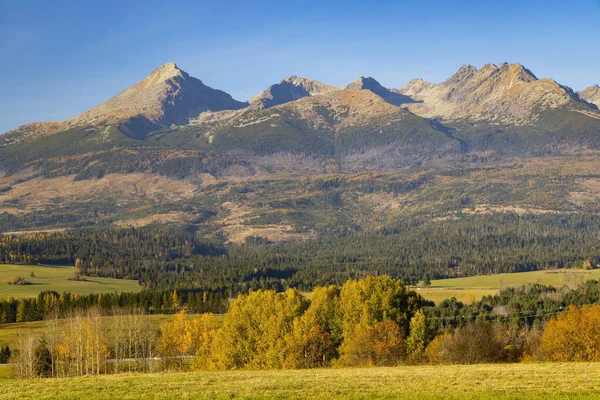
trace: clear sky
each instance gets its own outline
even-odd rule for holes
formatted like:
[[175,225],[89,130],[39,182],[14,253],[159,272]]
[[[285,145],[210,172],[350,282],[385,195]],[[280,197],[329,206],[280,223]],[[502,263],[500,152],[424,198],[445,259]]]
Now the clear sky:
[[0,0],[0,133],[28,122],[67,119],[106,100],[146,76],[156,67],[170,61],[210,86],[227,91],[239,100],[245,100],[286,76],[298,75],[341,86],[361,76],[373,76],[385,86],[397,88],[416,76],[435,82],[444,80],[464,64],[482,65],[486,63],[521,62],[539,77],[550,77],[577,90],[600,82],[600,0],[518,0],[488,1],[484,0],[306,1],[229,1],[45,0]]

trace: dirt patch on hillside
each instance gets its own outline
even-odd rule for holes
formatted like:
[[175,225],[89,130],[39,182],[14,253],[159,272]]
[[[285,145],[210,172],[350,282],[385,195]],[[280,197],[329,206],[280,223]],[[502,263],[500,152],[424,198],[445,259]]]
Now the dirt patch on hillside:
[[157,214],[139,218],[124,219],[114,222],[113,224],[120,227],[140,227],[152,224],[153,223],[190,223],[194,220],[195,216],[191,214],[180,212],[172,212],[168,213],[162,214]]
[[237,225],[231,225],[221,229],[220,232],[225,234],[228,238],[228,242],[239,244],[244,243],[247,237],[264,237],[273,242],[280,242],[301,241],[316,237],[315,236],[314,232],[306,232],[302,233],[294,232],[292,226],[286,225],[265,225],[259,226]]
[[51,205],[67,205],[73,203],[83,203],[93,201],[110,201],[120,205],[143,201],[158,202],[166,201],[170,202],[192,197],[197,187],[193,184],[150,174],[138,173],[130,174],[111,174],[99,179],[78,181],[74,181],[72,176],[53,178],[49,179],[37,178],[13,186],[11,190],[6,193],[0,199],[6,205],[0,204],[0,212],[9,210],[23,213],[44,208]]

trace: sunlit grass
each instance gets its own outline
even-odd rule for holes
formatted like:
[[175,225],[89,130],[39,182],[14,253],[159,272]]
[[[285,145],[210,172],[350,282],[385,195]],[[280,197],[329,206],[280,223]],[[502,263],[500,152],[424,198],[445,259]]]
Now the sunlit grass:
[[[11,296],[17,298],[35,297],[41,292],[49,290],[53,290],[59,292],[69,292],[79,294],[118,292],[136,292],[142,290],[137,281],[133,280],[116,279],[108,278],[86,277],[84,281],[76,281],[67,279],[74,276],[76,269],[75,267],[53,267],[26,265],[0,264],[0,298],[5,299]],[[24,278],[31,284],[27,285],[12,285],[8,283],[20,276]]]
[[19,399],[71,399],[75,398],[96,399],[197,399],[262,398],[293,399],[303,398],[318,399],[395,399],[545,399],[591,399],[600,397],[600,364],[549,364],[497,364],[466,366],[412,366],[393,368],[336,369],[186,373],[134,374],[58,379],[6,380],[0,382],[0,397]]
[[423,287],[421,282],[417,290],[424,298],[433,301],[437,304],[443,300],[455,297],[459,300],[468,303],[480,300],[483,296],[496,294],[503,288],[537,283],[556,287],[569,286],[573,287],[591,279],[600,279],[600,270],[562,269],[558,270],[547,270],[527,272],[477,276],[462,278],[432,280],[430,287]]

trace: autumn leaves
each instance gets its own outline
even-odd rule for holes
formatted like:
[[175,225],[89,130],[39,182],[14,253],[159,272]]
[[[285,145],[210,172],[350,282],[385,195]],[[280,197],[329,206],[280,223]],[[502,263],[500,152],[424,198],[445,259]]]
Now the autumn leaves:
[[[163,356],[168,367],[182,367],[184,358],[193,358],[193,368],[198,370],[209,369],[254,369],[311,368],[335,365],[343,366],[366,365],[396,365],[405,361],[408,355],[407,344],[410,352],[422,352],[425,345],[424,340],[407,335],[410,321],[421,306],[421,299],[415,292],[406,290],[402,282],[386,277],[370,277],[357,281],[351,280],[341,287],[333,286],[316,288],[309,300],[297,291],[291,289],[283,293],[271,291],[259,291],[246,295],[242,295],[233,301],[220,328],[216,328],[213,317],[207,314],[187,320],[183,312],[161,327],[157,350]],[[415,333],[423,333],[418,328]]]

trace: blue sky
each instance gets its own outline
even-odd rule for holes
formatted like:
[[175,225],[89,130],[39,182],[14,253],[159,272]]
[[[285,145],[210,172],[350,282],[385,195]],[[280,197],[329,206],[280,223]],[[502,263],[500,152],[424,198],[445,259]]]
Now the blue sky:
[[207,84],[231,93],[237,100],[245,100],[286,76],[299,75],[341,86],[361,76],[372,76],[388,87],[399,87],[415,76],[436,82],[444,80],[464,64],[482,65],[486,63],[521,62],[539,77],[550,77],[577,90],[600,82],[600,0],[554,1],[521,0],[487,1],[456,0],[434,1],[243,1],[126,1],[0,0],[0,133],[28,122],[67,119],[106,100],[149,74],[155,67],[170,61]]

